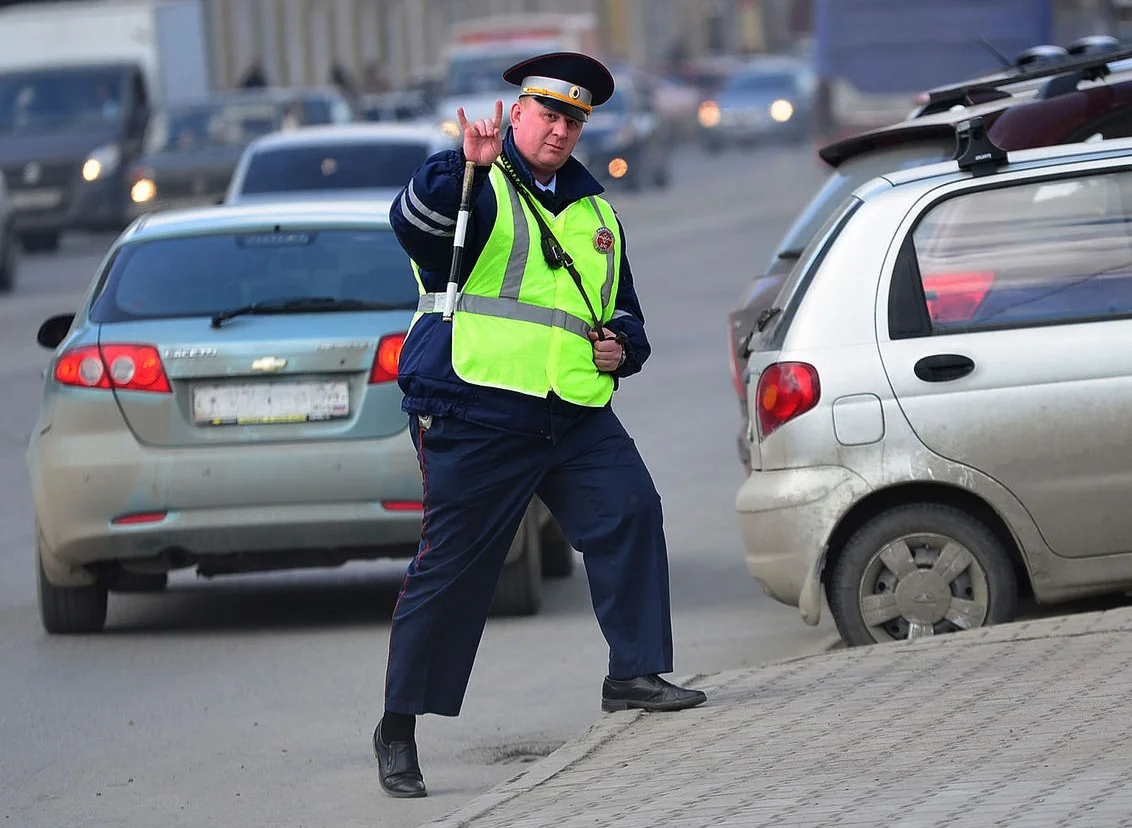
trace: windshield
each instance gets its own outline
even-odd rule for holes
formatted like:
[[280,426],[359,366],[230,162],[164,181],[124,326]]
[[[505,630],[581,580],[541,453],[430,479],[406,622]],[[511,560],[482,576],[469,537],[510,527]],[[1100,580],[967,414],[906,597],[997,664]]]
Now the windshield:
[[218,147],[242,147],[255,138],[279,129],[282,121],[282,107],[272,103],[211,103],[174,108],[157,112],[151,120],[146,135],[146,154],[186,152]]
[[497,92],[504,92],[511,88],[503,79],[502,74],[514,64],[531,55],[524,53],[503,54],[495,53],[483,55],[454,56],[449,65],[444,83],[443,94],[449,96],[476,95]]
[[74,68],[0,74],[0,133],[41,134],[78,131],[116,125],[122,114],[123,70],[115,68],[104,69]]
[[776,92],[788,91],[794,89],[798,83],[798,79],[796,75],[786,72],[755,72],[753,73],[741,73],[733,75],[725,81],[721,88],[720,93],[741,93],[771,91]]
[[125,246],[114,261],[106,283],[91,311],[91,320],[98,323],[184,317],[205,317],[255,303],[307,297],[323,297],[416,308],[418,290],[407,259],[390,228],[314,230],[271,233],[220,234],[137,242]]
[[807,246],[817,231],[856,188],[876,177],[886,173],[942,161],[952,157],[954,150],[954,141],[909,144],[862,154],[846,161],[834,171],[791,225],[780,244],[774,258],[786,253],[796,255]]
[[257,152],[250,161],[241,191],[242,194],[385,188],[399,189],[407,184],[416,168],[429,157],[429,145],[418,141],[364,144],[330,143],[320,146],[295,146]]

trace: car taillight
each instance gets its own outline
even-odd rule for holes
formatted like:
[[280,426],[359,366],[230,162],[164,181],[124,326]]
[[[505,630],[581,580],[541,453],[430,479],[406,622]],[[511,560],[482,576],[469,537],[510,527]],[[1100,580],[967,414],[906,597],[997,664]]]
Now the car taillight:
[[797,362],[773,363],[761,373],[758,383],[756,405],[761,434],[764,438],[786,423],[813,408],[820,399],[820,384],[817,370],[809,364]]
[[930,317],[933,323],[944,322],[964,322],[971,319],[995,281],[995,273],[987,271],[943,273],[923,275],[922,282]]
[[369,380],[369,384],[375,384],[394,381],[398,378],[398,365],[406,333],[386,335],[379,342]]
[[83,346],[66,352],[55,362],[54,379],[62,384],[77,387],[142,391],[169,393],[171,388],[156,349],[152,346],[131,344],[105,344],[97,346]]

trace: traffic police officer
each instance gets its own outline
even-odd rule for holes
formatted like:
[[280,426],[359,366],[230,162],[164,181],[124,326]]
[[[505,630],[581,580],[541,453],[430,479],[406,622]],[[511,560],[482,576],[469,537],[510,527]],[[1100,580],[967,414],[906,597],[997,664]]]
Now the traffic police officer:
[[[613,95],[614,80],[602,63],[582,54],[554,53],[522,62],[504,72],[504,80],[521,87],[504,135],[500,100],[493,118],[471,122],[458,110],[464,148],[435,154],[418,168],[391,208],[390,221],[418,279],[422,297],[400,359],[399,380],[423,477],[424,514],[419,552],[410,564],[392,618],[383,716],[373,735],[381,785],[390,796],[426,796],[415,746],[416,714],[458,715],[497,581],[524,513],[536,493],[549,508],[573,546],[583,554],[596,616],[611,653],[602,691],[602,709],[680,710],[705,702],[704,693],[675,686],[658,676],[673,670],[668,570],[660,498],[635,446],[609,405],[618,380],[638,372],[651,352],[625,249],[624,231],[601,186],[571,154],[590,112]],[[441,314],[454,248],[464,166],[475,161],[456,313],[449,324]]]

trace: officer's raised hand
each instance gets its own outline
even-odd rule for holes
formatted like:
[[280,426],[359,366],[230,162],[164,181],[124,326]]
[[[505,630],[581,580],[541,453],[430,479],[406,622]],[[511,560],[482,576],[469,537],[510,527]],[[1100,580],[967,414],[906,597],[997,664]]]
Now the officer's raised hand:
[[470,123],[467,119],[463,107],[458,107],[457,111],[458,123],[463,135],[463,151],[466,160],[475,162],[478,166],[490,166],[501,153],[503,139],[501,129],[503,110],[503,103],[499,99],[495,103],[494,119],[480,119]]

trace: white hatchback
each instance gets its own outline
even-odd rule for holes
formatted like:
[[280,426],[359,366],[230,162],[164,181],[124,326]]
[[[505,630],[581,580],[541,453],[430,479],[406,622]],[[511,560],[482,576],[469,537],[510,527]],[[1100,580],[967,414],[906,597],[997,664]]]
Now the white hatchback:
[[1013,620],[1020,594],[1048,603],[1132,589],[1132,181],[1132,139],[1004,153],[987,141],[981,120],[959,124],[957,160],[889,174],[862,186],[844,202],[806,249],[753,342],[748,375],[752,471],[737,494],[737,506],[749,569],[772,598],[799,608],[806,623],[818,623],[824,593],[841,635],[852,645],[938,634]]

